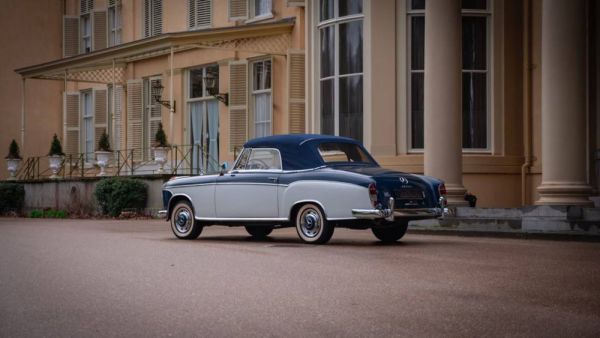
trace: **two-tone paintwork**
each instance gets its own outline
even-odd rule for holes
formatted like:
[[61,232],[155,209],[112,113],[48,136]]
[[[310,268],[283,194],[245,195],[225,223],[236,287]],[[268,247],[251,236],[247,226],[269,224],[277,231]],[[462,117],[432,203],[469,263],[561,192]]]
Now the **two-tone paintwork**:
[[367,154],[362,145],[354,140],[341,137],[318,135],[282,135],[251,140],[245,144],[244,148],[273,148],[280,151],[283,170],[233,170],[222,174],[181,178],[167,182],[163,188],[165,209],[170,210],[176,200],[185,199],[191,202],[197,220],[207,222],[264,222],[276,224],[291,222],[295,207],[308,202],[318,204],[329,221],[346,221],[356,220],[352,213],[352,209],[368,209],[373,207],[368,190],[369,184],[376,183],[379,201],[386,201],[401,189],[420,189],[426,197],[410,205],[402,205],[411,201],[401,201],[395,208],[429,208],[438,207],[438,187],[441,181],[432,178],[392,171],[379,167],[369,154],[370,163],[337,165],[324,163],[317,150],[319,144],[325,142],[344,142],[358,145]]

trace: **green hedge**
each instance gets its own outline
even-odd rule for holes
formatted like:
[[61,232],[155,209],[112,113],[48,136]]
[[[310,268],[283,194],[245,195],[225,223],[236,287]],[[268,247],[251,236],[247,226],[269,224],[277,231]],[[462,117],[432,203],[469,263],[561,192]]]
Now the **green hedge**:
[[0,182],[0,214],[13,211],[20,213],[24,204],[25,190],[23,184],[8,182]]
[[102,179],[96,186],[94,193],[95,197],[98,202],[103,214],[115,217],[120,215],[123,210],[128,209],[141,209],[145,208],[147,199],[147,186],[144,182],[134,179],[117,177]]

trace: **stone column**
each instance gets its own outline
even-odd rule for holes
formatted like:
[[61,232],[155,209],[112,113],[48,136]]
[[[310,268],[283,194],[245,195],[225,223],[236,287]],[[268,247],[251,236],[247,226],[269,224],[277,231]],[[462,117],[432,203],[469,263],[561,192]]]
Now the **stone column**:
[[465,189],[462,182],[462,115],[461,106],[462,94],[461,6],[461,0],[427,1],[425,19],[425,77],[424,100],[424,140],[425,144],[424,165],[425,174],[439,178],[445,181],[448,194],[448,201],[450,205],[468,205],[464,199]]
[[587,184],[586,155],[586,16],[585,0],[544,0],[542,6],[542,41],[541,54],[542,72],[541,76],[542,100],[542,182],[538,189],[541,198],[535,204],[552,205],[591,205],[592,203],[588,198],[591,193],[591,187]]

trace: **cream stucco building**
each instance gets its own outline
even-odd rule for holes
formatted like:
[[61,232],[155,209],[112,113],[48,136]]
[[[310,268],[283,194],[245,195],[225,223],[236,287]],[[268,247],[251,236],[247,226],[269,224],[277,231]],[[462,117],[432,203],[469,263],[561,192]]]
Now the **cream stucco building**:
[[[161,121],[171,142],[190,156],[190,167],[209,171],[222,161],[230,161],[246,139],[262,135],[301,132],[338,134],[360,139],[383,166],[444,178],[454,204],[464,204],[463,194],[467,191],[478,196],[478,207],[516,207],[535,204],[592,205],[590,198],[598,194],[596,153],[600,146],[598,127],[598,22],[600,7],[590,0],[429,0],[56,0],[3,2],[3,32],[15,31],[0,38],[5,50],[0,57],[4,124],[0,125],[0,145],[6,148],[13,137],[22,147],[24,157],[45,156],[52,133],[59,135],[68,154],[81,154],[82,161],[91,161],[101,131],[109,132],[112,146],[138,162],[149,160],[153,136]],[[212,76],[218,79],[218,93],[207,90],[204,78]],[[163,87],[161,105],[154,100],[151,89],[159,84]],[[227,94],[227,104],[215,97],[217,93]]]

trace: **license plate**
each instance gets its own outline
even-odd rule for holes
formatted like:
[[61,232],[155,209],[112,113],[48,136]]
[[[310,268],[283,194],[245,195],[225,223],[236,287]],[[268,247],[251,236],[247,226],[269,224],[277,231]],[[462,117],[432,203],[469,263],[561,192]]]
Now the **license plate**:
[[396,199],[410,200],[417,199],[424,199],[425,195],[423,191],[419,189],[410,188],[406,188],[404,189],[395,189],[394,194]]

